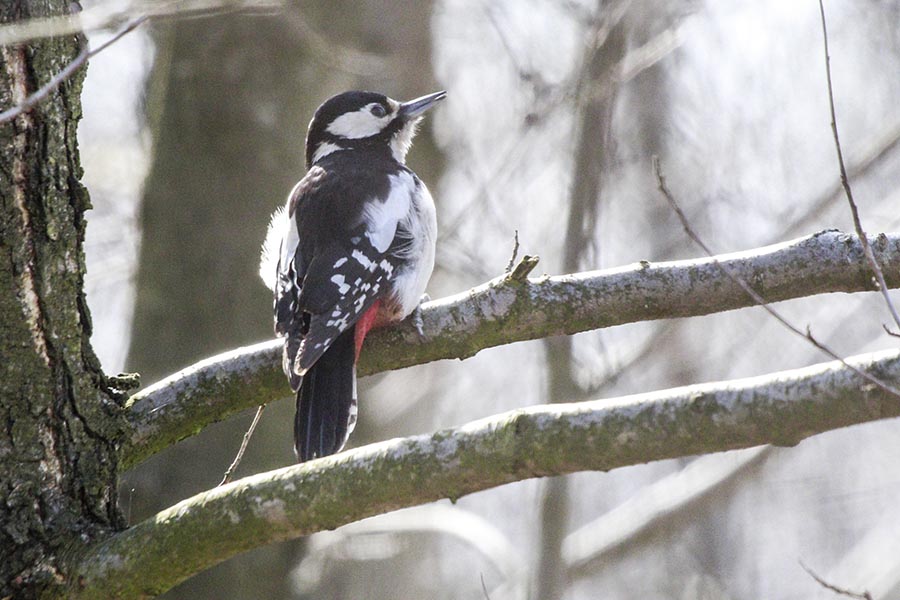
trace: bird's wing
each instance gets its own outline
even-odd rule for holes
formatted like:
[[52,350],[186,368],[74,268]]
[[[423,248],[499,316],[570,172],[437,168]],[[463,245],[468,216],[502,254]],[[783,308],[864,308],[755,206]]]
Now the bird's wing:
[[308,327],[301,342],[294,365],[294,371],[301,375],[312,366],[340,334],[354,324],[384,293],[397,267],[396,260],[385,253],[378,252],[364,237],[354,236],[358,243],[347,246],[336,243],[315,256],[309,266],[301,293],[299,305],[308,318]]
[[[315,167],[295,189],[289,202],[290,218],[294,219],[298,233],[295,251],[282,254],[278,281],[285,280],[284,293],[276,299],[276,331],[287,338],[285,349],[285,366],[292,365],[289,375],[299,386],[300,378],[328,348],[340,334],[354,324],[388,289],[388,283],[395,275],[400,262],[396,252],[397,246],[409,242],[398,233],[411,208],[413,188],[405,185],[386,185],[384,197],[372,196],[363,182],[347,176],[329,176],[327,172],[314,173]],[[393,183],[390,178],[409,175],[386,175],[387,181]]]

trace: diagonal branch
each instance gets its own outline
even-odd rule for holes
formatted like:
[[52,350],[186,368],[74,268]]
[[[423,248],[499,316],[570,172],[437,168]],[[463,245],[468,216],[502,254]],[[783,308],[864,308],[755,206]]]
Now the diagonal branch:
[[823,0],[819,0],[819,4],[823,37],[827,85],[831,124],[839,167],[841,182],[850,208],[855,230],[862,243],[864,254],[872,269],[888,309],[896,325],[900,328],[900,316],[893,304],[882,271],[877,260],[868,244],[867,236],[862,225],[857,205],[854,199],[843,157],[843,153],[838,131],[835,108],[825,12]]
[[810,568],[801,560],[799,563],[802,568],[821,586],[826,589],[833,592],[838,595],[845,596],[859,600],[873,600],[872,595],[867,591],[861,592],[856,592],[843,588],[842,588],[830,583],[821,577]]
[[[737,381],[698,385],[614,399],[524,408],[431,434],[391,440],[325,458],[245,478],[188,499],[127,530],[98,543],[71,559],[70,571],[78,574],[70,598],[133,598],[159,594],[188,577],[241,552],[270,543],[330,529],[367,517],[444,498],[455,498],[522,479],[590,470],[605,470],[652,461],[757,446],[763,444],[794,445],[809,436],[837,428],[900,415],[900,399],[865,381],[839,361]],[[846,359],[854,367],[893,384],[900,384],[900,351],[892,350]]]
[[91,33],[116,27],[131,20],[137,13],[155,18],[200,16],[232,11],[238,11],[251,14],[271,14],[283,8],[285,3],[281,0],[145,0],[124,2],[92,2],[90,7],[81,9],[76,1],[71,4],[79,9],[71,14],[46,17],[37,17],[0,25],[0,46],[27,43],[44,38],[84,33]]
[[[747,283],[771,303],[824,293],[869,291],[875,289],[857,237],[835,231],[828,231],[781,244],[718,257],[661,263],[644,262],[615,269],[516,281],[506,274],[463,293],[426,304],[422,311],[423,339],[411,322],[371,332],[361,357],[360,374],[364,375],[445,359],[470,357],[483,349],[519,341],[568,334],[641,321],[704,315],[756,305],[738,284],[722,271],[720,264]],[[207,359],[134,395],[128,403],[128,430],[120,450],[124,469],[236,412],[290,394],[280,369],[280,342],[273,340]],[[900,287],[900,233],[872,237],[871,244],[886,272],[888,286]]]
[[[743,279],[731,272],[729,268],[716,261],[717,264],[727,276],[740,286],[749,297],[788,330],[804,339],[831,358],[842,361],[841,356],[815,338],[812,334],[811,329],[808,324],[805,333],[790,322],[776,310]],[[672,194],[668,189],[660,167],[658,157],[653,156],[653,163],[659,190],[676,213],[687,235],[711,257],[715,255],[692,228],[686,216]],[[867,379],[870,383],[883,388],[888,392],[900,397],[900,391],[885,384],[872,376],[859,372],[858,374]],[[868,256],[871,252],[867,238],[861,237],[864,253]]]
[[85,43],[78,55],[69,64],[53,77],[43,86],[19,102],[14,106],[0,113],[0,123],[11,121],[24,112],[29,110],[42,101],[75,73],[91,58],[104,50],[127,34],[135,29],[147,20],[148,16],[140,16],[131,20],[111,37],[93,50]]

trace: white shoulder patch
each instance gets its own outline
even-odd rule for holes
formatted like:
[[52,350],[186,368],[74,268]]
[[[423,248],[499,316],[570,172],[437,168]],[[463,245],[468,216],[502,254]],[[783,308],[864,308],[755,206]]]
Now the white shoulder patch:
[[259,274],[266,286],[274,292],[276,287],[278,271],[286,268],[293,256],[299,241],[295,220],[288,215],[288,208],[287,204],[275,210],[271,217],[265,241],[262,247]]
[[341,115],[332,121],[325,130],[333,135],[349,139],[358,139],[372,136],[380,132],[390,121],[393,115],[388,115],[378,118],[373,115],[370,110],[372,103],[358,110]]
[[265,240],[261,250],[261,256],[259,270],[259,274],[265,285],[271,290],[275,291],[276,274],[283,235],[285,216],[285,207],[279,207],[272,215],[269,223]]
[[403,171],[397,174],[389,176],[390,184],[390,193],[384,201],[376,200],[367,204],[364,211],[364,218],[367,225],[366,235],[374,247],[380,252],[385,253],[394,239],[399,222],[406,217],[412,209],[412,198],[416,188],[415,181],[410,173]]

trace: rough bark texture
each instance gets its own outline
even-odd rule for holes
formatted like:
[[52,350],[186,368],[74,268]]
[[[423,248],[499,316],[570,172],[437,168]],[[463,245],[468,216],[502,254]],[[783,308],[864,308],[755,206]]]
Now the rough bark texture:
[[[361,355],[359,373],[363,375],[449,358],[468,358],[483,349],[518,341],[573,333],[639,321],[703,315],[755,305],[752,299],[709,258],[665,263],[644,263],[603,271],[519,280],[504,276],[463,293],[426,304],[422,310],[424,338],[420,338],[411,321],[371,332]],[[128,404],[129,431],[121,447],[123,467],[128,468],[210,424],[257,404],[289,395],[289,389],[281,372],[281,342],[274,340],[209,358],[133,395]],[[772,302],[824,293],[873,290],[873,284],[856,237],[831,230],[782,244],[718,257],[732,272],[751,284],[758,293]],[[870,241],[892,289],[900,285],[900,234],[872,236]]]
[[[806,368],[735,381],[699,385],[614,399],[530,407],[486,418],[458,428],[382,442],[321,459],[245,478],[194,496],[87,550],[79,558],[84,587],[73,591],[73,598],[137,598],[162,592],[183,579],[233,555],[264,544],[334,528],[373,515],[446,498],[453,500],[471,493],[522,479],[588,470],[605,470],[664,459],[757,446],[762,444],[793,445],[814,434],[867,421],[900,416],[900,398],[866,382],[839,361]],[[893,350],[848,359],[854,366],[895,385],[900,381],[900,352]]]
[[[117,457],[115,442],[121,431],[121,410],[114,400],[89,343],[91,323],[84,296],[84,215],[90,201],[79,181],[81,173],[75,134],[80,108],[81,71],[32,111],[0,126],[0,386],[0,530],[0,597],[30,598],[51,592],[56,584],[70,582],[69,574],[61,566],[61,553],[110,533],[118,526],[115,491]],[[3,109],[19,102],[59,71],[78,53],[82,40],[77,36],[64,36],[28,44],[4,46],[0,58],[0,105]],[[0,23],[61,13],[69,8],[66,0],[0,2]]]

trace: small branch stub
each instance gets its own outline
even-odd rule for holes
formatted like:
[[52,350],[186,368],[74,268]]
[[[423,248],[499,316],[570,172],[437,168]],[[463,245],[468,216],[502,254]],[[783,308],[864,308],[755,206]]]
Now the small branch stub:
[[[692,317],[757,305],[744,289],[722,270],[723,265],[742,282],[753,281],[757,293],[771,303],[824,293],[854,293],[867,289],[862,283],[868,270],[857,237],[832,230],[763,248],[709,258],[657,263],[640,263],[615,269],[545,277],[538,281],[525,279],[538,258],[523,259],[521,267],[459,294],[430,302],[422,308],[423,326],[427,341],[419,339],[410,323],[374,330],[367,339],[367,350],[360,357],[359,372],[362,376],[443,359],[457,359],[499,345],[558,335],[565,335],[641,321]],[[195,434],[204,427],[237,412],[258,406],[257,398],[282,398],[291,395],[281,369],[282,341],[272,340],[206,359],[133,395],[125,407],[130,430],[120,447],[121,468],[126,469],[179,440]],[[875,247],[891,288],[900,288],[900,234],[887,234]],[[516,282],[518,276],[530,283]]]
[[537,256],[524,255],[522,258],[509,273],[507,277],[508,281],[520,282],[524,282],[537,265],[541,257]]

